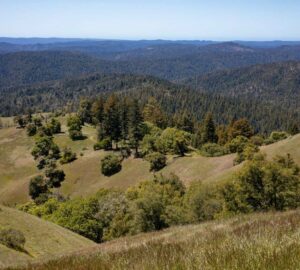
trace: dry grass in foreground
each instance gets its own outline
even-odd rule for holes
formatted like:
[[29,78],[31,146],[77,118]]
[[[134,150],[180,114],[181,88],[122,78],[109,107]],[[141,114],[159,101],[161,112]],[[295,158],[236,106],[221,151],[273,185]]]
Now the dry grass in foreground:
[[281,213],[265,213],[236,217],[223,221],[208,222],[203,224],[177,227],[160,232],[140,235],[117,240],[100,245],[96,248],[88,249],[50,261],[30,266],[26,269],[33,269],[37,270],[44,269],[122,269],[134,269],[138,270],[145,269],[211,269],[215,270],[234,269],[286,269],[300,269],[300,210]]

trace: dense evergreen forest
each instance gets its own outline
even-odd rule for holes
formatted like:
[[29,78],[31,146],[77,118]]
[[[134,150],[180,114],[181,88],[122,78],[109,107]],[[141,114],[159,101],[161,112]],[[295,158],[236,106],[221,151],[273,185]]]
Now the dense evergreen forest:
[[[74,40],[70,43],[37,44],[35,48],[32,44],[12,44],[12,49],[17,46],[29,51],[10,53],[0,55],[0,115],[5,116],[28,113],[29,108],[33,111],[49,111],[62,110],[67,112],[76,110],[81,97],[96,97],[101,94],[115,92],[123,96],[138,96],[142,105],[152,95],[169,115],[180,110],[187,110],[194,117],[199,120],[203,119],[206,112],[210,111],[215,114],[217,123],[228,123],[232,119],[247,117],[258,132],[269,133],[273,130],[286,130],[291,122],[299,122],[299,62],[279,62],[277,61],[300,60],[300,45],[262,47],[249,44],[201,42],[172,42],[162,41],[122,43]],[[93,49],[100,53],[95,56]],[[10,47],[7,42],[3,46]]]
[[10,115],[23,114],[27,113],[29,109],[33,112],[42,111],[53,112],[57,110],[64,112],[71,112],[77,109],[81,97],[96,97],[101,94],[106,95],[115,91],[119,96],[135,97],[139,99],[141,105],[145,104],[150,97],[154,97],[168,114],[173,114],[179,111],[187,111],[196,119],[200,121],[204,118],[206,112],[210,111],[215,114],[217,123],[228,123],[233,119],[247,117],[258,132],[267,133],[277,129],[286,130],[291,123],[300,117],[295,111],[288,107],[282,107],[265,102],[252,98],[247,99],[230,97],[226,97],[213,93],[204,93],[196,91],[184,86],[179,86],[170,82],[152,77],[146,76],[124,75],[93,75],[77,79],[73,79],[42,84],[32,87],[25,86],[14,88],[9,88],[0,92],[0,106],[2,115]]

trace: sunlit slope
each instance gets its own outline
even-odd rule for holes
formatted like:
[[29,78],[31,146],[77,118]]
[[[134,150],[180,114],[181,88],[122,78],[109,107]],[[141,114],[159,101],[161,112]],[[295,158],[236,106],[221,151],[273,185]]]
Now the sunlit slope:
[[117,269],[121,270],[184,269],[222,270],[243,269],[247,270],[260,269],[280,269],[291,270],[300,268],[299,256],[300,252],[300,210],[283,213],[269,213],[253,214],[245,216],[238,216],[230,219],[172,228],[159,232],[143,234],[132,237],[123,238],[102,244],[95,248],[88,248],[50,262],[41,262],[34,267],[30,265],[29,269],[53,269],[57,270],[64,269]]
[[[101,160],[106,153],[102,151],[94,151],[93,146],[96,141],[96,132],[95,128],[88,126],[84,126],[83,132],[87,139],[82,141],[73,141],[64,133],[55,136],[55,141],[61,148],[70,147],[77,155],[78,159],[72,163],[64,165],[63,168],[66,174],[66,179],[63,183],[60,192],[71,197],[92,195],[101,188],[118,188],[125,189],[142,181],[153,178],[153,173],[149,172],[149,163],[141,159],[130,158],[123,161],[121,172],[110,177],[106,177],[102,175],[100,166]],[[0,129],[0,203],[16,203],[25,202],[29,199],[28,194],[28,184],[31,177],[39,173],[35,166],[36,164],[30,153],[35,141],[26,135],[25,131],[12,127],[8,128]],[[195,153],[190,153],[186,157],[180,158],[168,157],[168,162],[166,167],[158,173],[166,174],[173,173],[179,176],[182,181],[187,184],[197,180],[208,182],[217,182],[229,179],[241,166],[233,166],[234,155],[228,155],[221,157],[210,158],[201,156]],[[279,155],[290,153],[297,163],[300,165],[300,134],[277,143],[262,147],[262,151],[266,153],[269,158]],[[63,123],[63,131],[66,131],[65,123],[65,119],[61,119]]]
[[0,229],[5,228],[10,228],[20,230],[24,235],[26,239],[25,248],[24,246],[25,252],[19,252],[1,245],[0,246],[0,266],[31,261],[35,259],[47,257],[77,250],[85,247],[94,246],[93,242],[83,237],[50,222],[45,221],[36,217],[14,209],[0,206]]

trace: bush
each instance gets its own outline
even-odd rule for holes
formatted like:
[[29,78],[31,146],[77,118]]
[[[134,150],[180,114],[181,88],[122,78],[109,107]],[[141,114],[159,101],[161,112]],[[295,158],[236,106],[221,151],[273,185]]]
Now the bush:
[[146,160],[150,162],[150,171],[158,171],[165,167],[166,165],[166,156],[160,153],[156,152],[149,154],[146,156]]
[[78,130],[69,130],[69,137],[73,140],[79,140],[83,139],[83,135],[80,129],[80,131]]
[[47,125],[50,130],[51,130],[52,134],[62,133],[61,132],[61,126],[60,122],[56,119],[52,118],[49,124]]
[[98,142],[94,145],[94,149],[95,151],[98,150],[103,150],[107,151],[112,149],[112,141],[108,138],[106,138]]
[[36,135],[37,131],[37,129],[35,125],[31,123],[27,125],[26,131],[28,136],[32,136]]
[[274,142],[276,142],[287,138],[288,136],[288,134],[287,133],[282,131],[283,132],[279,131],[275,131],[273,132],[272,132],[269,139],[273,141]]
[[19,251],[24,249],[24,247],[26,240],[24,235],[21,231],[13,229],[4,229],[0,231],[0,243],[8,247]]
[[226,147],[218,145],[219,144],[213,143],[206,143],[208,144],[204,144],[201,148],[201,151],[202,155],[209,157],[216,157],[221,156],[227,154],[228,154],[228,149]]
[[60,161],[61,164],[66,164],[71,162],[75,160],[76,160],[76,153],[73,153],[70,148],[65,148],[63,151],[62,157]]
[[105,156],[101,161],[101,172],[106,176],[111,176],[121,171],[122,167],[121,162],[118,156],[110,154],[110,155]]
[[229,149],[231,153],[242,153],[247,144],[248,144],[249,140],[249,139],[243,136],[239,136],[235,138],[228,144]]
[[258,135],[254,136],[250,138],[251,143],[257,146],[262,146],[264,143],[264,138]]

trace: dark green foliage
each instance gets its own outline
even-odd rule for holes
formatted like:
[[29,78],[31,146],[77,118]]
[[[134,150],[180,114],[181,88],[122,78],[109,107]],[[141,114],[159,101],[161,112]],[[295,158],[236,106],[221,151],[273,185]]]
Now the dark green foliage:
[[143,137],[144,136],[143,131],[143,119],[138,102],[136,99],[134,99],[130,109],[129,118],[129,137],[130,143],[133,147],[135,150],[135,156],[138,157],[138,152],[139,142]]
[[211,113],[208,113],[205,117],[202,133],[202,142],[203,144],[208,143],[216,143],[218,140],[218,138],[216,134],[216,130],[215,125],[213,119],[213,117]]
[[108,151],[112,149],[112,141],[108,138],[106,138],[98,142],[93,146],[95,151],[98,150],[103,150]]
[[194,120],[192,116],[192,115],[185,111],[184,112],[180,112],[175,114],[174,117],[174,121],[176,128],[190,133],[194,133],[195,129],[195,125]]
[[21,231],[13,229],[3,229],[1,230],[0,231],[0,242],[1,244],[18,251],[22,251],[24,250],[24,246],[26,242],[25,236],[24,235]]
[[108,99],[105,104],[104,111],[105,113],[103,127],[105,137],[109,137],[110,138],[117,143],[121,137],[121,126],[119,110],[119,100],[116,95],[111,95]]
[[37,199],[40,195],[41,194],[46,193],[48,192],[48,188],[45,180],[43,176],[40,175],[35,177],[30,180],[29,189],[29,194],[33,200]]
[[62,158],[61,156],[60,162],[61,164],[65,164],[73,162],[77,157],[76,158],[76,153],[73,153],[71,149],[69,148],[65,148],[62,153]]
[[47,186],[50,188],[58,188],[61,186],[61,182],[63,182],[65,178],[65,174],[63,170],[58,170],[54,168],[47,168],[45,172],[45,176],[47,177],[46,182]]
[[15,118],[14,116],[14,121],[18,126],[20,128],[25,128],[27,123],[26,118],[22,116],[16,116]]
[[28,136],[32,136],[36,135],[37,131],[37,129],[35,125],[31,123],[29,123],[26,128],[26,131]]
[[101,172],[106,176],[111,176],[121,171],[122,167],[120,159],[118,156],[111,154],[110,154],[106,156],[101,160]]
[[207,143],[203,145],[202,144],[201,150],[201,154],[208,157],[216,157],[225,155],[229,153],[227,147],[219,145],[215,143]]
[[166,165],[166,156],[162,154],[157,152],[155,152],[148,154],[145,158],[146,160],[150,162],[150,171],[158,171],[165,167]]

